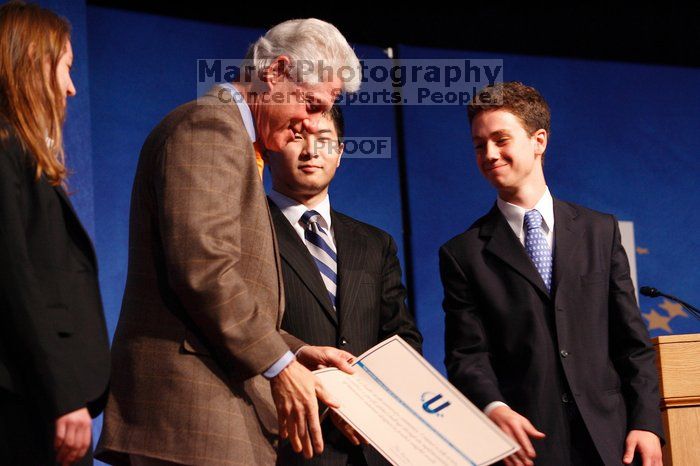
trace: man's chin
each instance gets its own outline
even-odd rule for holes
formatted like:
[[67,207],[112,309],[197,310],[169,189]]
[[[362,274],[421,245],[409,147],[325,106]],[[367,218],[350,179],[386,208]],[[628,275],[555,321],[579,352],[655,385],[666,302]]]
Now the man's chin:
[[308,196],[314,196],[322,192],[322,191],[328,186],[320,183],[311,183],[307,180],[303,183],[299,183],[299,191],[303,193]]
[[506,187],[511,184],[512,180],[511,180],[506,176],[501,175],[503,174],[487,173],[486,176],[487,179],[492,185],[497,186]]
[[512,187],[510,185],[502,180],[491,178],[489,178],[488,181],[494,188],[500,191],[503,190],[510,190],[508,189]]

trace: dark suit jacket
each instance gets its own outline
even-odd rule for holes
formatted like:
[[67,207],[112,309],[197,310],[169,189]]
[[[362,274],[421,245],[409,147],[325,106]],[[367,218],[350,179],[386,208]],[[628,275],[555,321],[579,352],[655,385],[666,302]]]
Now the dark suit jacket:
[[[338,260],[338,308],[335,312],[318,270],[308,249],[279,208],[270,200],[271,213],[279,243],[285,287],[286,307],[282,327],[291,334],[312,345],[334,346],[358,355],[392,335],[400,335],[417,351],[421,351],[422,338],[405,303],[406,293],[401,281],[401,272],[396,246],[390,235],[379,229],[332,210],[331,215]],[[324,436],[327,445],[323,454],[309,462],[293,452],[286,443],[282,445],[278,464],[346,465],[353,446],[327,421],[324,425]],[[366,447],[364,453],[369,464],[387,464],[378,452]]]
[[649,430],[662,437],[655,356],[636,301],[627,258],[621,243],[617,221],[614,217],[554,199],[555,230],[554,275],[551,297],[524,248],[496,206],[465,232],[446,243],[440,250],[440,269],[445,292],[444,307],[446,314],[446,363],[449,379],[480,408],[495,400],[504,401],[548,435],[545,440],[535,442],[538,465],[566,465],[568,461],[563,435],[567,422],[562,396],[570,390],[604,464],[620,464],[627,431],[634,429]]
[[97,263],[90,238],[84,230],[63,188],[51,186],[43,176],[36,182],[33,158],[23,149],[8,123],[0,121],[0,131],[10,135],[0,146],[0,388],[22,395],[40,407],[49,422],[62,415],[87,406],[94,417],[102,410],[109,377],[109,345],[97,278]]
[[131,199],[128,276],[119,320],[112,348],[113,380],[96,458],[117,464],[126,463],[130,453],[185,464],[272,464],[275,460],[277,418],[268,382],[260,375],[289,350],[302,346],[300,341],[280,331],[284,302],[279,255],[266,199],[255,158],[254,148],[235,102],[221,103],[218,86],[203,97],[176,108],[151,132],[141,151]]

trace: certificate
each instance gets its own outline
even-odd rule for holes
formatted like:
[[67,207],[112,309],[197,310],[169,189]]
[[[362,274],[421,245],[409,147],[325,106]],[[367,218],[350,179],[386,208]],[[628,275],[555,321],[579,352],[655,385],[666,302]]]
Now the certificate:
[[489,465],[516,452],[520,448],[399,336],[394,336],[377,345],[357,358],[354,364],[355,373],[351,375],[334,368],[322,369],[314,372],[341,407],[335,411],[344,419],[393,465]]

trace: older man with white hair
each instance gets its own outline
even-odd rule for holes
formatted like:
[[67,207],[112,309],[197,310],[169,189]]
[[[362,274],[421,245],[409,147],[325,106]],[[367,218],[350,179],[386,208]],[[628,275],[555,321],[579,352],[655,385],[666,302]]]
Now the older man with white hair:
[[290,439],[294,449],[309,458],[323,450],[317,400],[333,406],[334,402],[308,368],[333,365],[351,373],[350,354],[335,348],[309,346],[280,330],[284,303],[279,257],[262,182],[262,150],[279,151],[302,130],[314,132],[320,114],[330,109],[338,92],[358,90],[361,72],[358,59],[340,32],[331,24],[314,19],[288,21],[275,26],[251,46],[246,62],[254,64],[253,72],[242,74],[237,81],[217,86],[203,97],[175,109],[156,126],[142,147],[132,194],[128,277],[112,352],[112,386],[96,457],[112,464],[153,465],[234,465],[275,464],[277,435]]

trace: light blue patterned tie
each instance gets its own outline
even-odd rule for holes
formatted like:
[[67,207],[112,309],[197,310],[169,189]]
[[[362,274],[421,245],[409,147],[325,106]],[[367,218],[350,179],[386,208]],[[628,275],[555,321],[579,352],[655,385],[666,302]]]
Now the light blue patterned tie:
[[336,308],[337,280],[337,258],[335,248],[329,232],[324,229],[318,222],[321,217],[319,213],[313,210],[309,210],[302,215],[300,222],[304,229],[304,235],[307,246],[318,268],[329,295],[332,305]]
[[525,247],[528,255],[531,259],[542,278],[548,291],[550,292],[552,275],[552,255],[551,250],[547,242],[545,234],[541,227],[542,225],[542,215],[536,209],[526,212],[524,220],[526,230],[525,241]]

